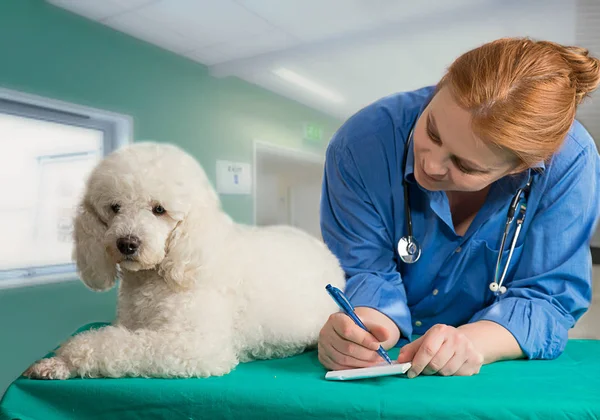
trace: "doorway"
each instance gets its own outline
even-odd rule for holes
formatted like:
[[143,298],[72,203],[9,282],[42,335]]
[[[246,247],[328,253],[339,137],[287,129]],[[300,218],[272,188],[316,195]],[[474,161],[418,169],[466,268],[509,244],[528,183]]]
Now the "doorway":
[[291,149],[255,141],[254,148],[255,189],[254,194],[254,221],[256,226],[281,225],[290,225],[301,229],[321,240],[319,209],[320,211],[321,188],[324,166],[324,157],[318,154]]

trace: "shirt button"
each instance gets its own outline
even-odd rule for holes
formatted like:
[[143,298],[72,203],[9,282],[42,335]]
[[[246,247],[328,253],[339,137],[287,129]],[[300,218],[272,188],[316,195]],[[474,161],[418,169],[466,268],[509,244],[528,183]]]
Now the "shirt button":
[[419,327],[422,325],[422,322],[418,320],[415,322],[415,324],[418,328]]
[[432,293],[435,297],[438,293],[439,292],[438,289],[434,289],[432,292]]
[[459,246],[460,247],[456,248],[455,252],[457,253],[461,252],[462,248]]

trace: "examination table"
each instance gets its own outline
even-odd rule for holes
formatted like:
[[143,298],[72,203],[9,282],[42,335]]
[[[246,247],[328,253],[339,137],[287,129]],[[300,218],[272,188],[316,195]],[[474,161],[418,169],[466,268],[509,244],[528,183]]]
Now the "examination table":
[[[482,367],[480,374],[472,377],[420,377],[410,380],[402,376],[342,382],[325,381],[325,372],[319,363],[316,352],[308,352],[298,356],[280,360],[260,361],[242,364],[226,376],[201,379],[152,379],[134,378],[112,379],[72,379],[64,381],[31,380],[23,377],[16,379],[7,390],[0,405],[0,419],[43,420],[66,419],[269,419],[340,419],[445,418],[468,419],[538,418],[543,419],[570,418],[600,418],[600,340],[570,340],[561,357],[552,361],[505,361]],[[82,327],[80,331],[105,324],[91,324]],[[397,350],[390,353],[397,357]]]

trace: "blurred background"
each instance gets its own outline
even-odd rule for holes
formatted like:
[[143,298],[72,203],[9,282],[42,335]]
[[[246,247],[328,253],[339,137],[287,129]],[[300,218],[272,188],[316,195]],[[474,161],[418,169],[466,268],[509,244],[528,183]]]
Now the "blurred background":
[[[295,225],[320,238],[318,212],[324,152],[332,133],[354,112],[382,96],[437,83],[447,66],[460,54],[483,43],[504,36],[524,36],[583,46],[600,56],[600,0],[420,0],[0,0],[0,264],[0,392],[32,362],[88,321],[112,321],[115,313],[116,290],[104,293],[89,292],[76,278],[71,258],[71,217],[88,171],[107,153],[131,142],[145,140],[176,143],[198,158],[221,197],[225,211],[240,223],[264,225],[280,223]],[[600,93],[580,108],[578,119],[600,141]],[[599,305],[594,305],[571,336],[600,338]],[[599,234],[592,245],[600,248]]]

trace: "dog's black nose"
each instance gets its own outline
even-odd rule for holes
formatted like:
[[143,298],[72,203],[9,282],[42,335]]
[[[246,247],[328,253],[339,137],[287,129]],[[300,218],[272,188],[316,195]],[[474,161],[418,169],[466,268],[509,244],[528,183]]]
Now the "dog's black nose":
[[117,247],[122,254],[128,256],[132,255],[136,253],[140,245],[140,241],[137,237],[129,236],[127,237],[122,237],[117,240]]

